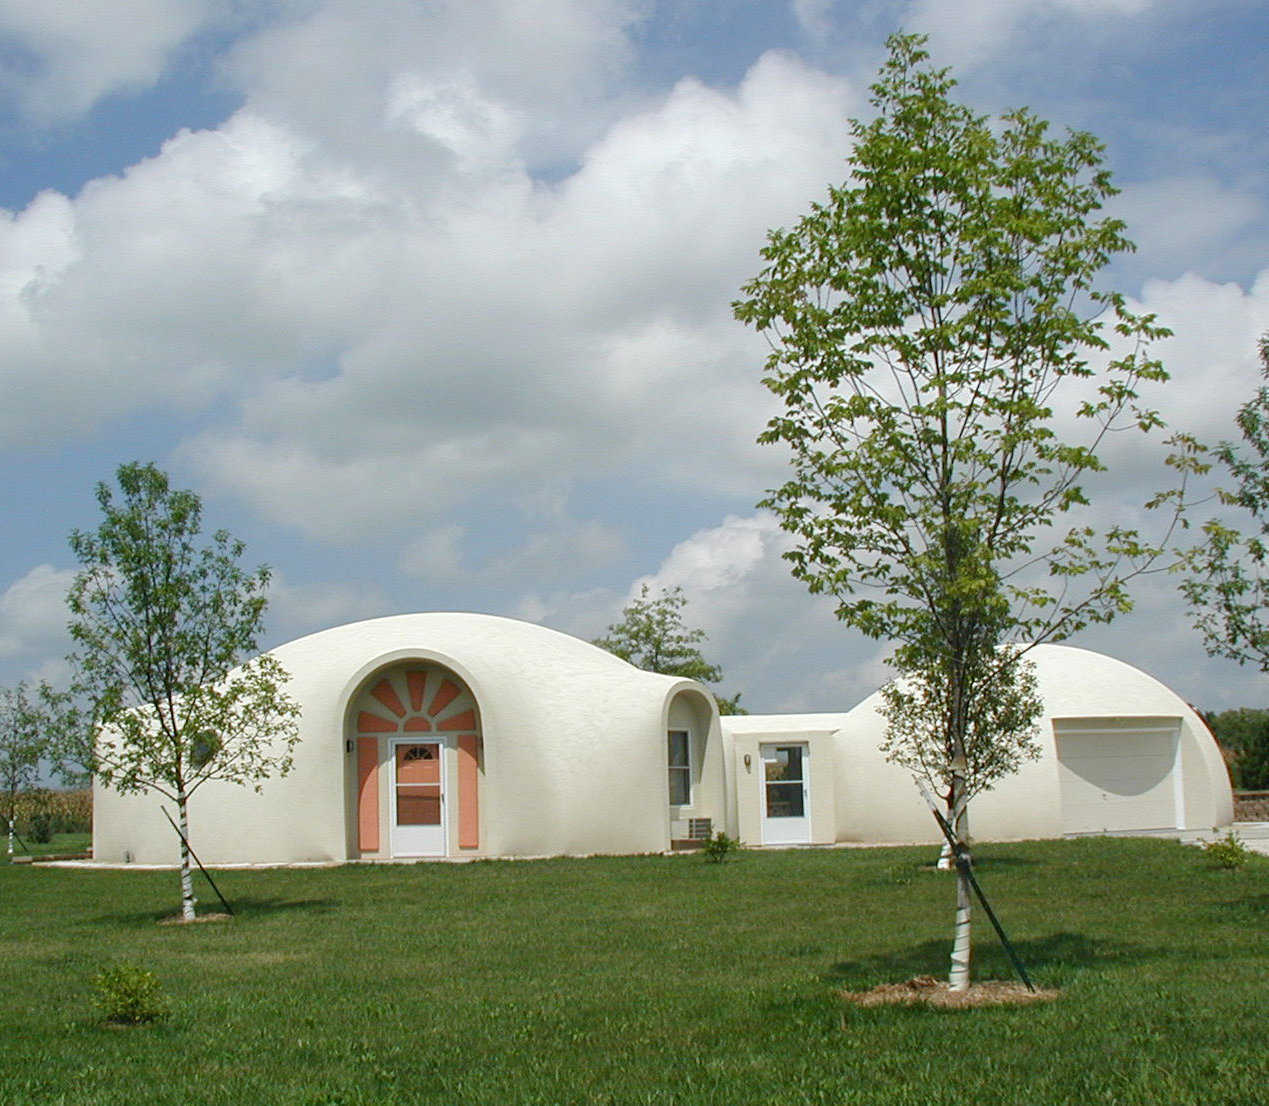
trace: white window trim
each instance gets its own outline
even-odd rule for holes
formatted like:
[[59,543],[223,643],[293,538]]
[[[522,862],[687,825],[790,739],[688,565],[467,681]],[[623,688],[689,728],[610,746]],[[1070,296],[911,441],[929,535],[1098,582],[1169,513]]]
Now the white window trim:
[[[668,789],[669,785],[669,774],[675,772],[686,772],[687,780],[687,797],[685,802],[681,803],[670,802],[670,806],[675,809],[681,810],[689,808],[693,805],[693,740],[690,728],[667,729],[667,797],[669,797]],[[685,766],[681,765],[673,765],[669,764],[670,740],[670,735],[682,733],[686,739],[687,762]]]

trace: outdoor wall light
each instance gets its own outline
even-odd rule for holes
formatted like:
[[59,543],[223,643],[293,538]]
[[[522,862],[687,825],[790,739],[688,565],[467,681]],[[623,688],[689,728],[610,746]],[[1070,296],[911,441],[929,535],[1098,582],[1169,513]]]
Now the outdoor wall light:
[[748,753],[746,753],[743,758],[744,766],[745,764],[746,769],[749,769],[751,765],[751,755]]

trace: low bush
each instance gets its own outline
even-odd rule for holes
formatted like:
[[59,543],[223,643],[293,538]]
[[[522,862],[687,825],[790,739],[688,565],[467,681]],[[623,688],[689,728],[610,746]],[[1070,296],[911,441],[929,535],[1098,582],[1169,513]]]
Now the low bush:
[[139,1025],[159,1020],[167,1016],[168,1008],[159,983],[153,973],[134,963],[122,963],[102,968],[94,979],[97,1003],[105,1021],[116,1024]]
[[1211,841],[1204,842],[1202,846],[1204,852],[1217,866],[1229,870],[1241,868],[1251,856],[1251,852],[1234,831],[1230,830],[1224,836]]
[[729,855],[740,847],[741,843],[738,839],[730,837],[725,832],[720,830],[707,840],[704,846],[703,851],[708,862],[722,863]]

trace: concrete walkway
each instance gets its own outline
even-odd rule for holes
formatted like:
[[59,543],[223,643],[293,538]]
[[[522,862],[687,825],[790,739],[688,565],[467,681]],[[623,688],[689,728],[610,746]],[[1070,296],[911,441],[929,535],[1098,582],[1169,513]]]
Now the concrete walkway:
[[1248,848],[1265,855],[1269,855],[1269,822],[1240,822],[1234,824],[1231,828]]

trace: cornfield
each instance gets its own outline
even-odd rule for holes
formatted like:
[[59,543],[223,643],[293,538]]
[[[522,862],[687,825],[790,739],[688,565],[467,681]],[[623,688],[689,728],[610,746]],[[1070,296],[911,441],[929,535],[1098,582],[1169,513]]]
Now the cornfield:
[[43,824],[53,833],[91,833],[92,807],[91,789],[84,788],[75,790],[36,789],[20,793],[16,798],[15,806],[16,828],[19,835],[30,836],[33,829]]

